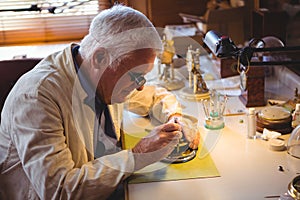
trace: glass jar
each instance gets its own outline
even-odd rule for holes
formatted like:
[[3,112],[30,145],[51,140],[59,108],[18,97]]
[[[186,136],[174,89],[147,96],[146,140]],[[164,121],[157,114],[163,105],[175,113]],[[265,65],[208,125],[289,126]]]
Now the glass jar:
[[289,154],[294,157],[299,158],[300,158],[300,125],[298,125],[292,132],[289,138],[287,145],[287,150],[288,154]]

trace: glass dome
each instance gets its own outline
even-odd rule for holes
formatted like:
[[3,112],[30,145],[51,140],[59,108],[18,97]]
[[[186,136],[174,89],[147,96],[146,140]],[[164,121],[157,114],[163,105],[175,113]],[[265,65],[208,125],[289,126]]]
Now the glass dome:
[[287,152],[292,156],[297,157],[295,158],[300,158],[300,125],[298,125],[292,132],[288,141],[287,146]]

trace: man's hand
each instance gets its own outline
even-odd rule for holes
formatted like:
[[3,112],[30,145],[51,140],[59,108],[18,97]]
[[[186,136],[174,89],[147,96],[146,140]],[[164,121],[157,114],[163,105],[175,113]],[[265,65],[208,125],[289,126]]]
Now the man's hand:
[[139,141],[132,150],[135,160],[135,170],[140,169],[146,166],[161,160],[169,155],[173,151],[174,147],[178,144],[179,140],[182,136],[181,127],[179,124],[173,123],[168,123],[156,127],[144,138]]
[[189,143],[189,147],[192,149],[197,149],[199,144],[200,138],[200,133],[196,126],[194,125],[193,125],[191,121],[187,119],[182,119],[182,117],[178,115],[175,115],[171,117],[168,122],[171,123],[177,123],[180,125],[185,138],[186,138]]

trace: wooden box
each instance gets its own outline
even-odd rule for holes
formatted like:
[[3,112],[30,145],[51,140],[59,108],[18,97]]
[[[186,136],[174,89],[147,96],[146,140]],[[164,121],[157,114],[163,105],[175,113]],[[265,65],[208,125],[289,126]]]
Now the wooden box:
[[240,99],[244,104],[247,107],[251,107],[264,106],[266,105],[265,94],[264,96],[265,90],[265,68],[261,66],[250,66],[250,68],[248,72],[247,71],[247,76],[246,91],[244,91],[240,97]]
[[223,58],[221,59],[220,60],[220,72],[221,78],[227,78],[225,77],[235,76],[239,74],[237,71],[237,59],[231,58]]

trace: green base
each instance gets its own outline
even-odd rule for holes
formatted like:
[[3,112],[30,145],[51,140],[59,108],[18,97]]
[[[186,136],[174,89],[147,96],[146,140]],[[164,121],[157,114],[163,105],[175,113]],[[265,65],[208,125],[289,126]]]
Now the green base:
[[205,126],[204,124],[205,128],[212,130],[216,130],[223,129],[225,126],[225,124],[223,123],[217,126],[209,125],[205,124]]

